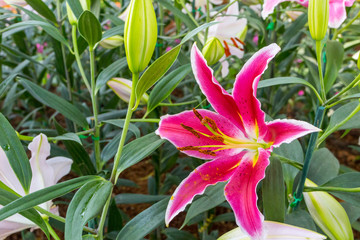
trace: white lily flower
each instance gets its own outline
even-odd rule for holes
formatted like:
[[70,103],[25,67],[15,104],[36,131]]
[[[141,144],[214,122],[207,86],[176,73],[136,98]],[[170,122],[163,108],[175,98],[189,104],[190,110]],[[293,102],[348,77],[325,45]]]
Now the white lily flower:
[[[238,20],[239,10],[238,3],[237,1],[229,7],[226,12],[225,16],[216,17],[215,21],[220,23],[210,26],[209,29],[208,38],[215,37],[220,40],[225,50],[225,56],[227,57],[233,55],[239,58],[242,58],[244,54],[244,43],[243,41],[245,37],[247,29],[247,19],[243,18]],[[224,56],[220,60],[222,63],[222,76],[225,77],[229,73],[228,67],[229,65]]]
[[[29,194],[31,193],[56,184],[62,177],[68,174],[71,168],[72,160],[65,157],[56,157],[46,160],[50,153],[50,145],[45,135],[41,134],[32,139],[34,140],[29,144],[28,148],[31,152],[30,164],[32,172],[32,177]],[[16,214],[0,222],[0,239],[4,239],[10,235],[28,228],[38,228],[35,224],[26,218],[19,214]],[[0,146],[0,180],[6,185],[20,195],[24,196],[25,193],[19,181],[11,167],[7,158],[6,154]],[[55,214],[58,214],[58,208],[52,208],[53,202],[48,200],[48,202],[41,204],[40,207]],[[0,204],[0,210],[2,207]]]
[[[264,227],[266,235],[263,240],[271,240],[269,239],[276,240],[317,240],[326,239],[326,236],[320,234],[307,229],[302,228],[286,224],[276,222],[268,221],[264,221]],[[218,240],[251,240],[251,237],[248,235],[238,227],[221,236]]]

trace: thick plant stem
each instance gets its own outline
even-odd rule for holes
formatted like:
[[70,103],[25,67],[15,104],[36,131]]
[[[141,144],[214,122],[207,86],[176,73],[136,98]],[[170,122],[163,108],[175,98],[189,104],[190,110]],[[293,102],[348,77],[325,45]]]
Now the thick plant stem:
[[111,180],[111,182],[115,184],[118,176],[117,169],[118,165],[119,165],[122,152],[127,134],[127,133],[132,115],[133,111],[132,109],[134,105],[135,101],[135,87],[139,77],[139,73],[133,73],[132,79],[132,83],[133,85],[131,94],[129,102],[128,109],[124,124],[122,133],[117,152],[115,158],[110,180]]
[[95,91],[96,84],[95,83],[95,62],[94,49],[90,49],[90,58],[91,78],[91,95],[92,103],[94,118],[94,134],[93,138],[94,144],[95,158],[96,162],[97,170],[100,171],[102,167],[101,159],[100,138],[100,128],[98,120],[98,109],[96,96]]
[[[297,189],[294,198],[295,201],[291,204],[291,207],[296,208],[300,202],[295,200],[301,200],[302,198],[304,187],[305,181],[309,170],[310,164],[311,159],[315,148],[316,147],[316,143],[318,136],[319,132],[315,132],[311,134],[310,139],[306,153],[300,181],[297,187]],[[318,107],[318,108],[316,113],[314,125],[319,128],[321,125],[324,116],[325,108],[322,106]]]
[[106,202],[101,215],[99,224],[98,228],[97,239],[99,240],[103,240],[103,234],[104,226],[108,210],[110,205],[111,197],[112,195],[110,194]]
[[[132,108],[135,102],[135,87],[139,77],[139,73],[133,73],[133,85],[131,94],[129,102],[127,114],[125,120],[121,137],[116,155],[114,161],[114,163],[110,180],[114,185],[115,186],[118,175],[117,168],[120,162],[120,160],[121,156],[128,130],[133,111]],[[106,217],[110,204],[111,198],[111,194],[110,194],[104,207],[100,218],[100,222],[98,230],[99,234],[98,233],[98,238],[101,240],[103,239],[103,230]]]
[[322,71],[321,55],[322,51],[322,46],[321,41],[316,41],[316,51],[318,67],[320,83],[321,85],[321,94],[323,101],[326,101],[326,92],[324,79]]
[[78,48],[77,39],[77,34],[76,36],[77,31],[77,27],[74,23],[74,25],[72,25],[72,38],[74,50],[75,58],[81,75],[84,82],[86,86],[89,91],[90,92],[91,92],[91,88],[88,80],[84,71],[83,66],[82,66],[80,57]]

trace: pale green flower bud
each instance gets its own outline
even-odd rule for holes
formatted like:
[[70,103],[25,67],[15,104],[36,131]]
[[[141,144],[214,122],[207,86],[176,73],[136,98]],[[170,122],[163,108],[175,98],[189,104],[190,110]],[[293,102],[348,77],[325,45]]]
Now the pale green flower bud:
[[245,40],[248,28],[247,25],[243,28],[242,32],[240,32],[237,36],[243,43]]
[[327,30],[328,26],[329,16],[329,0],[309,0],[308,11],[308,21],[310,33],[313,39],[317,41],[321,41],[326,35]]
[[[348,217],[344,209],[341,205],[336,199],[326,192],[315,191],[313,192],[303,192],[305,202],[309,211],[309,212],[316,223],[329,238],[333,240],[352,240],[354,239],[351,225]],[[317,185],[308,179],[306,179],[305,186],[312,187],[317,187]]]
[[[130,99],[131,92],[132,86],[132,81],[122,78],[113,78],[107,82],[107,85],[114,91],[116,95],[124,101],[128,103]],[[149,97],[145,92],[144,94],[141,98],[141,103],[147,104]]]
[[360,53],[357,60],[357,66],[360,71]]
[[124,42],[127,60],[129,68],[133,73],[138,73],[142,71],[146,68],[150,61],[155,48],[156,43],[157,39],[157,24],[155,12],[151,0],[131,0],[128,13],[125,24],[124,35]]
[[124,39],[123,37],[119,35],[115,35],[115,36],[110,37],[101,41],[99,44],[104,48],[108,49],[112,49],[120,46],[123,45]]
[[[75,25],[77,24],[77,20],[76,16],[75,16],[67,2],[66,1],[66,6],[68,18],[71,25]],[[90,2],[87,0],[80,0],[80,3],[84,11],[85,10],[90,10]]]
[[209,65],[215,64],[215,63],[219,61],[222,56],[223,56],[225,52],[224,48],[221,43],[219,39],[215,37],[210,37],[206,42],[202,50],[202,53],[208,64]]

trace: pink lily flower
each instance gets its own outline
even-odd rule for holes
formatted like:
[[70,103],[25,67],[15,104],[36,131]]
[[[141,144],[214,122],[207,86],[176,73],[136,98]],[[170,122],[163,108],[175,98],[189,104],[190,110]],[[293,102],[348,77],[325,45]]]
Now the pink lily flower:
[[[29,192],[31,193],[56,184],[62,177],[68,174],[71,168],[72,160],[65,157],[56,157],[46,160],[50,153],[50,146],[45,135],[40,134],[29,144],[28,148],[31,152],[32,156],[30,159],[30,163],[32,171],[32,179]],[[0,239],[4,239],[10,235],[28,228],[38,228],[35,224],[26,218],[19,214],[16,214],[0,222]],[[0,180],[6,185],[20,195],[24,196],[25,193],[20,183],[10,165],[4,150],[0,146]],[[58,215],[58,209],[53,207],[51,201],[39,205],[44,209]],[[1,204],[0,208],[2,208]]]
[[[355,0],[329,0],[329,24],[328,24],[330,28],[338,28],[345,21],[346,17],[346,8],[344,7],[350,7],[354,4]],[[273,12],[275,7],[279,4],[286,1],[291,1],[296,2],[306,7],[308,6],[308,0],[265,0],[264,2],[262,14],[263,19],[264,19],[270,14]]]
[[269,158],[273,147],[277,147],[284,143],[289,143],[295,139],[320,129],[302,121],[292,120],[276,120],[269,122],[265,122],[265,114],[260,107],[260,103],[256,97],[257,86],[262,74],[267,68],[268,62],[281,50],[278,45],[272,44],[259,50],[244,66],[236,78],[233,91],[231,95],[218,83],[201,53],[194,43],[191,53],[191,60],[194,76],[201,89],[216,112],[201,110],[186,111],[175,115],[167,115],[162,117],[156,133],[162,138],[170,141],[181,151],[190,156],[210,160],[197,168],[179,185],[172,196],[167,209],[165,219],[167,225],[180,212],[184,210],[187,204],[191,203],[195,195],[204,193],[207,186],[215,184],[219,182],[228,181],[225,190],[225,196],[234,211],[237,224],[254,239],[261,239],[264,235],[263,222],[264,218],[257,207],[257,201],[256,188],[258,184],[265,176],[265,170],[269,163]]

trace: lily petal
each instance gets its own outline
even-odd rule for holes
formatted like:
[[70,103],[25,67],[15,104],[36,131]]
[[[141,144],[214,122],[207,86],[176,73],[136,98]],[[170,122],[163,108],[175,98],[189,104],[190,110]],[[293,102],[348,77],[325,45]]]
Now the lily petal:
[[355,0],[345,0],[345,5],[346,7],[350,7],[354,4]]
[[[197,131],[209,135],[213,135],[201,122],[196,116],[193,111],[185,111],[175,115],[170,115],[162,116],[159,127],[156,132],[160,137],[169,141],[179,148],[191,146],[196,147],[196,146],[213,145],[223,145],[223,143],[206,137],[201,134],[193,133]],[[242,132],[231,122],[223,116],[207,110],[198,110],[198,112],[203,118],[207,117],[213,120],[221,131],[228,136],[240,139],[244,139]],[[204,159],[213,159],[217,157],[224,156],[234,155],[242,151],[240,149],[229,149],[216,152],[216,156],[202,153],[198,151],[190,150],[184,151],[187,155]],[[202,149],[214,150],[214,148],[204,148]]]
[[248,152],[243,158],[235,173],[233,174],[225,188],[225,196],[234,211],[237,225],[242,227],[252,238],[254,240],[260,239],[264,238],[263,225],[264,218],[257,206],[257,199],[256,188],[258,184],[265,176],[265,170],[269,163],[270,152],[259,148],[258,155],[254,152]]
[[[6,220],[2,220],[0,226],[0,239],[4,239],[8,236],[12,234],[23,230],[29,228],[37,226],[34,224],[29,224],[29,225],[21,223],[8,221]],[[20,213],[19,215],[21,216]]]
[[313,132],[321,131],[322,130],[306,122],[297,120],[287,119],[280,119],[282,120],[277,120],[267,123],[268,131],[267,135],[264,140],[267,142],[273,142],[273,147],[277,147],[284,143],[289,143],[296,139]]
[[[306,229],[286,224],[276,222],[268,221],[264,221],[264,228],[267,234],[265,239],[270,240],[270,239],[283,240],[317,240],[326,239],[326,236],[320,234],[316,232]],[[239,228],[234,229],[221,236],[218,240],[251,240],[249,236],[241,230],[240,226]]]
[[223,157],[203,164],[196,169],[185,179],[181,183],[177,188],[171,198],[168,206],[166,212],[165,219],[166,225],[169,225],[169,222],[180,212],[184,210],[187,204],[191,203],[193,199],[196,195],[203,194],[205,190],[209,185],[213,185],[219,182],[227,181],[233,174],[237,169],[236,167],[239,163],[243,157],[244,153],[239,154],[231,157]]
[[0,146],[0,181],[1,181],[6,185],[16,192],[21,195],[24,195],[25,193],[20,183],[13,170],[3,149]]
[[195,78],[199,85],[201,90],[205,95],[212,106],[219,114],[228,119],[244,132],[244,128],[242,122],[237,106],[233,98],[218,82],[215,78],[213,74],[213,70],[207,65],[206,61],[197,47],[194,43],[191,53],[191,62],[193,71]]
[[[267,19],[266,18],[269,14],[273,13],[274,10],[277,5],[283,2],[290,1],[288,0],[265,0],[264,2],[263,9],[261,14],[263,18],[263,19]],[[293,0],[290,2],[296,2],[306,7],[308,6],[308,0]]]
[[261,109],[261,105],[256,96],[258,83],[262,75],[267,68],[268,64],[275,56],[280,50],[280,47],[274,43],[270,45],[261,49],[252,56],[245,64],[239,73],[236,77],[236,80],[234,85],[233,94],[234,99],[237,104],[238,109],[241,115],[245,129],[247,130],[247,134],[254,138],[258,138],[260,133],[260,136],[266,133],[265,114]]
[[[328,24],[330,28],[337,28],[346,20],[346,16],[345,1],[343,0],[331,0],[329,4],[329,24]],[[350,3],[349,1],[348,4]]]
[[44,173],[44,176],[47,182],[52,183],[51,185],[55,185],[59,180],[70,172],[73,161],[71,159],[64,157],[56,157],[49,159],[45,162],[53,169],[53,173],[55,174],[51,175],[51,176],[46,173]]

